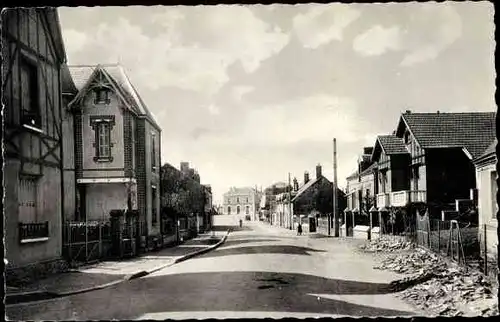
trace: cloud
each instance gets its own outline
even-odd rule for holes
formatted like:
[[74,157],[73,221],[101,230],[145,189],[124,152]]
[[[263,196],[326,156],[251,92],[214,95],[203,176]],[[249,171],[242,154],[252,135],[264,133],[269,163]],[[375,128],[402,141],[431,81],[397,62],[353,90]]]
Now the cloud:
[[375,56],[380,55],[390,50],[400,50],[400,31],[398,26],[394,26],[389,28],[385,28],[379,25],[375,25],[364,33],[357,36],[353,42],[353,49],[360,54],[366,56]]
[[82,49],[86,48],[88,41],[88,37],[85,33],[72,29],[66,29],[63,33],[63,39],[66,50],[68,55],[71,55],[82,50]]
[[[434,5],[427,4],[423,5],[413,18],[411,22],[418,26],[423,27],[413,31],[413,36],[410,32],[407,47],[413,47],[401,62],[400,66],[411,66],[415,64],[435,59],[443,51],[461,37],[462,33],[462,21],[460,16],[454,8],[449,3],[433,4]],[[425,43],[420,42],[423,32],[428,32],[429,38]],[[424,27],[431,25],[433,30]]]
[[264,145],[283,144],[292,144],[302,141],[324,140],[335,137],[346,142],[356,141],[358,134],[363,132],[363,121],[356,116],[356,106],[354,101],[348,98],[337,97],[330,95],[320,94],[292,101],[285,101],[278,105],[270,105],[248,111],[240,130],[240,134],[245,142],[251,142]]
[[220,112],[220,111],[219,107],[213,104],[210,104],[208,107],[208,109],[210,113],[210,114],[214,115],[218,115]]
[[[118,17],[111,23],[102,23],[98,25],[93,35],[86,40],[83,46],[73,40],[68,44],[70,64],[88,63],[88,51],[100,52],[100,64],[105,56],[108,63],[118,61],[126,66],[132,67],[137,81],[153,90],[166,86],[174,86],[188,90],[193,90],[211,95],[217,92],[229,79],[225,69],[238,60],[248,74],[255,71],[262,61],[279,52],[289,40],[289,36],[279,29],[273,29],[266,23],[255,17],[249,9],[243,6],[219,6],[215,7],[204,7],[201,15],[200,8],[194,7],[182,10],[172,7],[158,7],[151,19],[156,23],[156,32],[145,34],[141,27],[122,17]],[[65,39],[82,39],[77,32],[63,29]]]
[[251,86],[239,85],[241,86],[237,86],[233,87],[232,92],[233,96],[237,101],[241,101],[244,95],[253,91],[255,87]]
[[350,5],[342,4],[330,4],[328,5],[311,5],[312,8],[306,13],[297,15],[294,19],[293,23],[295,32],[304,47],[313,49],[335,40],[341,41],[343,38],[343,30],[358,18],[361,13]]

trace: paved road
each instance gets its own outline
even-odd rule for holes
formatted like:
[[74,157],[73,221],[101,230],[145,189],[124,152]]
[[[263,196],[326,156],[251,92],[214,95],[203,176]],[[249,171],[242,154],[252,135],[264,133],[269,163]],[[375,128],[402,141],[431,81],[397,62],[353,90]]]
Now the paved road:
[[352,243],[330,238],[312,238],[308,236],[296,236],[294,232],[260,223],[253,224],[247,223],[243,230],[233,232],[223,246],[207,254],[178,264],[143,278],[123,283],[106,289],[53,300],[7,307],[7,318],[17,320],[60,320],[157,319],[273,317],[374,316],[404,316],[418,314],[413,309],[388,292],[386,284],[398,276],[393,273],[373,269],[371,256],[352,253]]

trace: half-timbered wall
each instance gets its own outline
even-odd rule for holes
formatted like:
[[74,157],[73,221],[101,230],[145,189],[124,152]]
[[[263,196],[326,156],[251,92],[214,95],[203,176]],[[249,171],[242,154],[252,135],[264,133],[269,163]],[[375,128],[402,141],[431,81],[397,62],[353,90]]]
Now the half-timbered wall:
[[[4,178],[5,195],[6,255],[10,266],[21,266],[39,261],[59,258],[61,254],[62,176],[61,143],[62,137],[61,110],[60,70],[64,54],[56,51],[58,37],[50,32],[46,12],[53,9],[15,9],[3,13],[2,53],[3,81],[2,85],[4,109],[4,135],[5,149]],[[49,223],[49,234],[47,240],[20,243],[18,226],[20,222],[27,223]]]

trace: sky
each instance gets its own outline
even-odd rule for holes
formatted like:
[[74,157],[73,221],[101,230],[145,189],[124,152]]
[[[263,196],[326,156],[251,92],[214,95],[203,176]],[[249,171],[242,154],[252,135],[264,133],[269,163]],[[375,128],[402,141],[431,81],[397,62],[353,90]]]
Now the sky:
[[178,168],[181,161],[188,161],[200,174],[202,183],[211,184],[216,203],[230,187],[255,186],[264,188],[275,182],[287,182],[289,172],[301,182],[306,170],[314,177],[316,164],[321,164],[326,178],[333,179],[333,138],[337,138],[337,175],[339,188],[345,186],[345,178],[356,169],[356,162],[364,146],[373,146],[377,135],[392,133],[402,111],[422,112],[497,111],[494,99],[495,88],[493,4],[488,2],[422,2],[387,4],[345,4],[172,6],[92,7],[58,8],[69,64],[120,63],[162,128],[162,160]]

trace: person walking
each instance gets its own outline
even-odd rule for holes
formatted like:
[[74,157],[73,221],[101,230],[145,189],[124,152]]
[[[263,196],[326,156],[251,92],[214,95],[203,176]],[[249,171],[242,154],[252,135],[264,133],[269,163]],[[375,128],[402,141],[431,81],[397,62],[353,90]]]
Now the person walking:
[[302,233],[302,226],[300,222],[299,221],[297,228],[297,235],[299,235],[299,237]]

